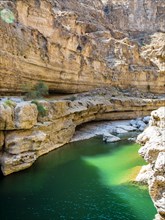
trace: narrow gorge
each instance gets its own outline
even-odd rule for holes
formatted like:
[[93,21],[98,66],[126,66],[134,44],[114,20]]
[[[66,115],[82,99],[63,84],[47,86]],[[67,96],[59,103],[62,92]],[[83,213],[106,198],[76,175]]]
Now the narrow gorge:
[[[139,174],[138,173],[142,165],[141,160],[134,155],[136,166],[129,169],[132,169],[129,179],[124,176],[127,180],[124,184],[132,184],[130,188],[138,196],[137,190],[131,188],[134,184],[139,188],[143,185],[149,185],[149,193],[158,213],[154,220],[165,220],[165,132],[165,4],[164,0],[39,0],[0,0],[0,41],[1,45],[0,54],[0,169],[4,179],[16,176],[18,171],[28,169],[33,169],[40,159],[39,157],[53,150],[70,143],[97,136],[103,136],[103,143],[111,147],[111,142],[117,142],[116,150],[120,149],[120,143],[134,143],[137,136],[137,143],[142,146],[138,152],[148,164],[143,166]],[[89,160],[82,157],[85,163],[100,170],[96,158]],[[145,216],[138,217],[137,212],[135,218],[126,216],[124,220],[145,220]],[[58,220],[67,219],[67,217],[56,217],[54,219]],[[116,214],[113,215],[112,220],[116,219]],[[94,219],[101,220],[103,216]],[[127,161],[128,165],[133,162]],[[48,218],[37,218],[43,220]],[[117,217],[120,219],[120,212]]]

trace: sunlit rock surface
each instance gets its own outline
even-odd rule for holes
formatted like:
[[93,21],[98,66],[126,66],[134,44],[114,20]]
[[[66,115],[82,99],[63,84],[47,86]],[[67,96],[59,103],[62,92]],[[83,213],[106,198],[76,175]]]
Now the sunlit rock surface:
[[37,117],[38,113],[36,105],[31,103],[32,102],[26,102],[18,103],[17,106],[15,102],[15,106],[10,105],[5,102],[0,102],[0,130],[5,130],[24,129],[29,129],[33,127],[36,123],[37,121]]
[[69,93],[88,91],[96,87],[116,85],[126,89],[132,86],[137,87],[142,90],[160,93],[164,92],[165,79],[164,54],[165,37],[164,12],[165,4],[164,0],[134,0],[113,1],[87,0],[69,0],[65,1],[51,0],[18,0],[14,1],[10,0],[8,5],[4,2],[0,5],[0,9],[9,8],[16,18],[13,22],[9,23],[0,18],[0,43],[1,47],[0,54],[0,93],[17,93],[24,90],[24,85],[28,83],[31,88],[39,80],[43,81],[48,85],[50,90]]
[[[150,124],[148,128],[141,134],[138,137],[136,141],[142,145],[141,150],[140,148],[139,153],[149,164],[147,167],[147,169],[143,168],[137,178],[138,181],[143,182],[148,182],[150,194],[156,208],[157,208],[158,214],[155,218],[157,220],[164,220],[165,218],[165,107],[162,107],[157,110],[152,112],[151,115]],[[146,179],[145,181],[143,180]]]

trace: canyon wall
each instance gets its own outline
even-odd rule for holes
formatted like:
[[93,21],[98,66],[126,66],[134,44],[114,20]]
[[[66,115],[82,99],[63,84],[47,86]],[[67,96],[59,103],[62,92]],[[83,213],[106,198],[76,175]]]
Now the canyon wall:
[[155,218],[155,220],[164,220],[165,218],[165,107],[162,107],[157,110],[152,112],[151,115],[150,125],[149,126],[143,133],[138,136],[137,141],[139,143],[142,145],[141,149],[139,150],[139,154],[144,158],[149,165],[143,167],[139,175],[137,180],[141,182],[141,181],[144,182],[144,180],[148,183],[149,187],[149,192],[152,199],[156,208],[157,208],[158,213]]
[[[92,92],[79,95],[69,98],[61,100],[51,100],[47,101],[41,100],[37,102],[23,101],[18,103],[6,101],[0,101],[0,163],[3,174],[6,175],[30,167],[36,160],[40,156],[69,142],[75,132],[76,126],[90,121],[103,120],[116,120],[129,119],[149,115],[152,110],[162,106],[165,100],[153,98],[145,98],[142,96],[137,94],[136,97],[128,94],[120,92],[115,89],[111,90],[96,90]],[[47,111],[43,112],[43,107]],[[38,108],[40,104],[42,107]]]
[[123,88],[136,87],[145,91],[149,90],[156,93],[164,93],[165,85],[165,69],[164,62],[165,58],[164,47],[165,43],[164,24],[164,1],[143,0],[115,1],[87,0],[31,0],[27,1],[23,0],[17,0],[13,1],[2,1],[0,5],[0,11],[4,8],[8,8],[15,14],[15,21],[9,24],[0,18],[0,42],[1,46],[0,55],[0,94],[15,93],[23,92],[25,83],[31,87],[40,80],[44,81],[49,87],[50,91],[57,92],[71,93],[87,91],[97,87],[108,86],[117,86]]
[[154,32],[165,32],[165,4],[164,0],[101,0],[105,3],[104,9],[105,13],[113,26],[117,29],[134,32],[136,33],[141,32],[145,33],[149,32],[153,33]]

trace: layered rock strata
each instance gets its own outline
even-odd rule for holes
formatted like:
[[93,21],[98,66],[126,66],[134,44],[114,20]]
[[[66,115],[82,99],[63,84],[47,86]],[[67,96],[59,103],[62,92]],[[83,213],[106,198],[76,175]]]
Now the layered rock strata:
[[149,127],[141,134],[138,137],[136,141],[142,145],[141,149],[139,150],[139,154],[145,159],[148,164],[147,166],[143,167],[140,173],[137,178],[137,181],[143,182],[147,182],[149,186],[149,192],[152,199],[156,208],[157,208],[158,214],[155,218],[157,220],[164,220],[165,218],[165,107],[162,107],[157,110],[152,112],[151,114],[151,118]]
[[10,0],[1,2],[0,9],[7,8],[11,10],[15,16],[15,22],[11,24],[6,23],[0,18],[0,42],[1,46],[0,55],[0,93],[15,93],[24,92],[23,86],[27,83],[31,87],[40,80],[46,83],[52,92],[56,91],[70,93],[88,91],[94,88],[111,85],[127,88],[133,86],[145,91],[149,91],[160,93],[164,93],[165,83],[165,72],[164,61],[165,57],[164,48],[165,43],[164,24],[164,0],[155,1],[151,0],[135,0],[111,1],[111,4],[106,1],[94,0],[69,0],[65,1],[51,0]]
[[75,132],[76,126],[86,122],[97,120],[116,120],[136,118],[142,116],[149,115],[152,110],[161,106],[164,100],[148,98],[140,98],[129,95],[129,96],[121,92],[105,90],[97,90],[90,93],[83,94],[71,97],[66,100],[38,101],[38,103],[46,109],[46,115],[44,116],[37,110],[37,106],[29,101],[18,103],[12,105],[7,102],[0,102],[0,123],[1,137],[0,145],[1,143],[0,160],[1,168],[4,175],[24,169],[32,165],[38,157],[69,142]]

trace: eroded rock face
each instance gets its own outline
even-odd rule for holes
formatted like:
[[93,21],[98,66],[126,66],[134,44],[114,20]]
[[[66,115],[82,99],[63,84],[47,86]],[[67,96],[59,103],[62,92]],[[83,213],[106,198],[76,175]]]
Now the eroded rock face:
[[[32,86],[39,80],[43,80],[49,86],[50,90],[70,93],[86,91],[99,87],[110,85],[116,85],[124,88],[128,88],[134,86],[146,91],[150,90],[154,92],[163,93],[165,84],[163,63],[164,57],[164,44],[165,34],[161,33],[161,41],[154,40],[160,34],[155,32],[164,30],[164,1],[142,0],[130,1],[113,1],[109,6],[99,0],[70,0],[66,1],[50,0],[31,0],[27,1],[23,0],[16,0],[10,4],[10,9],[15,13],[16,21],[12,24],[8,24],[0,19],[0,42],[1,46],[0,57],[0,92],[10,92],[15,93],[23,90],[22,87],[26,83]],[[153,58],[152,47],[157,47],[154,50],[157,58]],[[110,7],[108,16],[105,7]],[[143,37],[140,33],[144,31],[147,34]],[[139,37],[134,37],[136,30]],[[5,8],[5,4],[0,6]]]
[[32,102],[24,102],[20,103],[15,106],[11,106],[7,104],[4,102],[0,102],[0,130],[5,130],[24,129],[29,129],[33,127],[36,124],[37,120],[38,113],[36,105],[31,103]]
[[37,108],[38,107],[34,104],[25,102],[23,103],[19,103],[15,108],[14,112],[14,116],[15,126],[20,129],[20,128],[23,129],[27,129],[31,128],[36,124],[37,120],[38,113]]
[[142,170],[138,177],[141,182],[144,178],[144,176],[146,177],[149,187],[149,191],[152,199],[156,208],[157,208],[158,214],[155,218],[157,220],[164,220],[165,218],[165,107],[162,107],[157,110],[152,112],[151,115],[150,125],[149,126],[143,133],[138,136],[137,141],[139,143],[142,145],[141,150],[140,148],[139,153],[149,164],[148,169]]
[[[47,101],[41,100],[37,102],[46,109],[46,115],[42,116],[38,111],[36,105],[29,102],[16,103],[13,107],[5,108],[5,103],[2,102],[0,106],[2,110],[0,119],[3,126],[0,127],[0,133],[2,137],[0,143],[0,163],[3,174],[6,175],[27,168],[33,164],[38,157],[69,142],[74,135],[76,126],[90,121],[105,120],[113,120],[130,119],[139,117],[149,115],[152,110],[161,106],[164,100],[141,97],[141,95],[134,97],[131,92],[128,94],[114,88],[110,90],[108,89],[95,90],[91,92],[72,96],[69,98],[61,100],[53,100]],[[126,129],[131,130],[135,128],[118,126],[117,129],[122,129],[122,133]],[[107,141],[112,141],[111,137],[106,137]],[[4,134],[5,131],[5,138]]]
[[104,10],[107,16],[110,20],[113,25],[118,29],[129,31],[153,32],[160,31],[164,32],[165,30],[165,25],[164,21],[165,17],[165,5],[164,0],[112,0],[101,0],[104,2],[105,6]]

